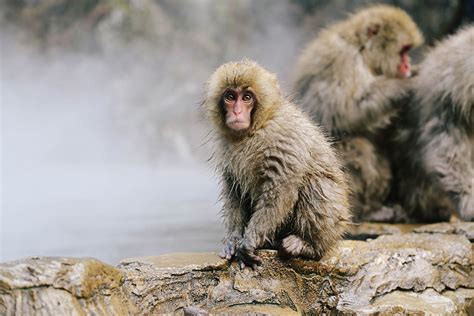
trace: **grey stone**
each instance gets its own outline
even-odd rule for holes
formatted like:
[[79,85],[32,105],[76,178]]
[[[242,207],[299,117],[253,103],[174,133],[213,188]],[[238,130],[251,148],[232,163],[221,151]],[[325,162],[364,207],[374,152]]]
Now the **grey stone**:
[[124,279],[124,273],[115,268],[94,259],[52,258],[31,258],[12,262],[0,264],[0,315],[71,315],[96,314],[100,315],[115,314],[133,314],[136,310],[122,290],[122,286]]
[[377,223],[363,222],[361,223],[354,223],[350,229],[348,235],[348,239],[365,240],[369,238],[375,238],[382,235],[389,235],[406,233],[413,232],[414,229],[422,225],[416,224],[393,224]]
[[432,233],[453,234],[457,234],[466,236],[471,242],[474,241],[474,222],[464,222],[458,221],[460,222],[444,223],[438,223],[427,225],[421,226],[415,229],[414,228],[414,232],[421,233]]
[[255,270],[239,268],[235,262],[231,263],[219,258],[216,254],[174,254],[155,257],[124,259],[116,269],[92,259],[38,258],[0,264],[0,314],[69,314],[73,315],[90,314],[102,315],[117,314],[125,315],[146,314],[236,314],[259,315],[265,314],[284,315],[337,313],[343,315],[469,315],[473,310],[474,287],[472,245],[464,235],[429,233],[401,233],[381,236],[374,240],[364,241],[346,240],[319,262],[301,259],[281,260],[274,250],[262,250],[258,253],[264,260],[262,265]]

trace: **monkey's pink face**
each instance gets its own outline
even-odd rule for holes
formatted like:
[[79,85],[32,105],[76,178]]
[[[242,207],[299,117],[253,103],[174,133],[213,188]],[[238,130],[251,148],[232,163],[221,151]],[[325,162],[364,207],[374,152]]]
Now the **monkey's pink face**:
[[400,63],[398,67],[398,72],[400,77],[405,78],[407,78],[411,76],[411,68],[410,59],[408,55],[408,51],[410,50],[411,46],[412,45],[404,45],[401,50],[400,53]]
[[251,114],[256,102],[254,94],[249,87],[245,87],[236,89],[230,88],[225,91],[223,95],[223,104],[225,112],[225,123],[231,130],[238,131],[243,131],[247,129],[251,126]]

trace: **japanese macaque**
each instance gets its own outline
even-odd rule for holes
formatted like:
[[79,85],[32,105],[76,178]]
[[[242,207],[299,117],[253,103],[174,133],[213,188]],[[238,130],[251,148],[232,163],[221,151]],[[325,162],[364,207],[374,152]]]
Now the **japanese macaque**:
[[474,217],[474,73],[474,25],[444,40],[428,53],[421,65],[419,74],[414,80],[412,101],[400,117],[401,126],[397,135],[395,148],[394,148],[398,197],[407,211],[416,219],[423,222],[448,220],[453,211],[463,219],[472,221]]
[[271,74],[256,63],[248,60],[223,64],[212,75],[208,83],[207,96],[203,104],[213,125],[217,139],[215,157],[217,169],[222,176],[223,216],[227,232],[221,256],[230,260],[235,259],[243,266],[254,267],[262,261],[254,251],[259,248],[268,247],[279,249],[281,254],[291,257],[297,256],[318,259],[334,246],[344,233],[350,221],[350,208],[348,204],[348,188],[336,154],[318,126],[283,96],[275,75]]
[[393,117],[397,114],[399,106],[407,95],[409,82],[406,78],[411,77],[411,66],[408,51],[422,43],[422,35],[410,17],[402,9],[381,5],[363,10],[341,22],[321,31],[317,38],[311,43],[302,54],[297,65],[294,86],[296,95],[302,106],[315,121],[336,140],[336,147],[344,161],[345,169],[350,175],[353,209],[357,220],[370,220],[371,213],[380,209],[389,192],[392,175],[389,160],[384,151],[382,131],[389,126]]

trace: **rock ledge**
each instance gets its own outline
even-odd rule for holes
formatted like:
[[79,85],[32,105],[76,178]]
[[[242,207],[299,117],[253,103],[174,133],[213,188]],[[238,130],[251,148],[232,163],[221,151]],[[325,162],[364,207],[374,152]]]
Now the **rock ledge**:
[[472,245],[466,237],[466,230],[442,227],[415,228],[418,233],[405,233],[386,235],[367,241],[343,241],[339,247],[319,262],[297,259],[282,262],[274,251],[264,249],[259,253],[264,259],[263,265],[254,271],[248,269],[240,270],[236,264],[230,264],[213,254],[176,254],[123,260],[118,267],[109,266],[94,259],[50,258],[32,258],[0,264],[0,315],[30,314],[107,315],[123,315],[173,313],[183,314],[186,307],[194,306],[188,310],[197,314],[200,309],[213,314],[226,313],[239,314],[256,313],[290,315],[295,314],[317,314],[333,312],[344,315],[413,315],[474,315],[474,277]]

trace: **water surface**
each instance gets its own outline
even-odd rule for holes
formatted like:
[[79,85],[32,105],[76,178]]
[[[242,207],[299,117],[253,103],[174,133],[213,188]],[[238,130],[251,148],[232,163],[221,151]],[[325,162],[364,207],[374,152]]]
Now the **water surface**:
[[3,182],[4,193],[1,240],[1,261],[16,259],[28,256],[91,256],[114,264],[127,257],[148,256],[174,252],[193,252],[218,251],[223,233],[217,200],[217,186],[214,176],[207,167],[194,164],[187,164],[154,168],[129,165],[95,165],[51,166],[38,169],[5,171]]

